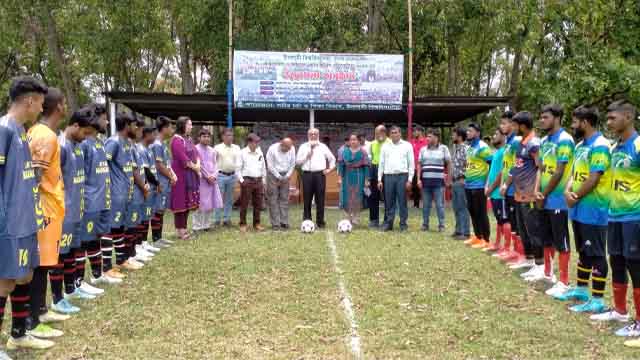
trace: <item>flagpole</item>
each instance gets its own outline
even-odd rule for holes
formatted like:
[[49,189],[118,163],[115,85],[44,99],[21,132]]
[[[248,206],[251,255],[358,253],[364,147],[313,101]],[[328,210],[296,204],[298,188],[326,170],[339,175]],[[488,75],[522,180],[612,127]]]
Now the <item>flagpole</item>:
[[227,120],[227,127],[232,129],[233,125],[233,119],[232,115],[233,109],[233,0],[228,0],[228,4],[229,6],[228,11],[229,17],[228,24],[229,22],[228,37],[228,47],[229,59],[228,70],[227,93],[227,105],[228,109]]
[[407,133],[408,139],[412,139],[413,112],[413,37],[412,14],[412,7],[411,0],[407,0],[408,6],[408,24],[409,32],[408,37],[409,47],[408,51],[409,63],[408,73],[409,72],[408,78],[409,82],[408,97],[408,126]]

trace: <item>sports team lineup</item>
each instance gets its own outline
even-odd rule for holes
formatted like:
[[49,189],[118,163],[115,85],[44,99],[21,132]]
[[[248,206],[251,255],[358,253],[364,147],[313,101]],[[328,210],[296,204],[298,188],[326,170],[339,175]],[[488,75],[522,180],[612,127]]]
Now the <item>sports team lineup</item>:
[[[404,140],[401,127],[376,125],[373,140],[353,132],[335,153],[321,140],[321,129],[309,128],[306,141],[284,135],[263,154],[260,136],[250,132],[238,147],[232,128],[220,129],[221,142],[212,147],[213,132],[205,126],[195,134],[190,117],[146,119],[131,112],[115,113],[115,133],[110,134],[107,108],[91,102],[68,115],[65,94],[33,77],[21,76],[11,80],[8,111],[0,120],[1,247],[0,276],[0,314],[10,319],[10,334],[0,358],[9,360],[8,350],[22,359],[45,355],[67,336],[67,324],[134,278],[147,271],[161,271],[153,263],[191,244],[208,242],[207,247],[215,247],[221,236],[233,240],[275,234],[272,241],[283,240],[290,234],[299,242],[324,241],[336,299],[345,326],[344,357],[362,358],[366,353],[368,332],[361,332],[357,320],[362,307],[354,306],[349,275],[340,248],[360,234],[390,242],[408,234],[418,241],[438,241],[471,256],[467,260],[485,262],[522,282],[514,285],[521,292],[534,289],[537,301],[550,301],[592,324],[614,323],[611,333],[600,332],[600,336],[620,338],[615,343],[631,348],[640,347],[640,140],[634,126],[636,107],[623,99],[610,103],[604,112],[586,105],[567,111],[557,104],[544,105],[536,112],[503,110],[495,131],[484,142],[481,125],[474,123],[452,129],[450,148],[438,129],[413,128],[413,139]],[[302,216],[289,216],[291,180],[298,173],[302,182]],[[328,177],[337,172],[338,211],[324,204]],[[410,203],[420,209],[422,217],[412,210],[422,227],[409,228]],[[448,223],[445,202],[449,196],[455,219]],[[267,209],[269,226],[262,224],[262,210]],[[432,203],[437,225],[429,225]],[[232,217],[236,198],[240,221]],[[561,127],[564,118],[570,119],[570,130]],[[629,311],[629,293],[636,311]],[[604,299],[608,287],[614,295]]]

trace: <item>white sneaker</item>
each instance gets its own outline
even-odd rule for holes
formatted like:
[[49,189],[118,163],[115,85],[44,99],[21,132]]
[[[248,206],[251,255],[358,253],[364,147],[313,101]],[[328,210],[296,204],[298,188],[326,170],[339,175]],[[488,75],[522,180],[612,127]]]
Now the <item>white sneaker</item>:
[[142,245],[143,249],[147,251],[152,253],[156,253],[160,251],[161,250],[160,248],[150,244],[148,241],[144,241]]
[[529,282],[535,282],[540,281],[545,279],[544,270],[544,266],[542,265],[536,265],[535,267],[536,271],[532,274],[524,279],[524,281]]
[[[137,254],[135,258],[129,258],[128,261],[131,264],[137,267],[141,267],[140,268],[144,267],[144,263],[140,261]],[[147,260],[148,261],[149,261],[148,257]]]
[[148,251],[143,248],[142,245],[136,245],[136,254],[139,254],[145,257],[152,258],[155,254]]
[[111,277],[103,273],[101,277],[96,279],[96,278],[91,277],[89,281],[90,281],[91,284],[96,285],[104,284],[109,285],[113,285],[122,283],[122,279]]
[[46,323],[44,324],[51,323],[60,322],[68,320],[71,316],[64,314],[60,314],[53,311],[47,311],[47,312],[39,316],[39,319],[41,323]]
[[4,352],[1,348],[0,350],[0,360],[12,360],[6,352]]
[[556,284],[558,282],[556,277],[555,274],[550,275],[552,276],[547,276],[545,275],[543,279],[546,282],[552,284]]
[[104,292],[104,290],[93,286],[88,283],[83,281],[80,287],[82,290],[92,295],[94,295],[98,296],[103,294]]
[[151,245],[159,249],[163,249],[171,247],[170,246],[170,244],[166,243],[161,240],[157,240],[159,241],[156,241]]
[[568,290],[569,286],[561,282],[556,282],[553,287],[552,287],[544,293],[550,296],[554,296],[562,294]]
[[35,349],[39,350],[46,349],[53,347],[55,344],[54,342],[47,340],[35,338],[34,336],[27,334],[18,339],[14,338],[10,336],[7,342],[6,346],[7,350],[28,349]]
[[520,274],[520,277],[525,278],[532,276],[537,270],[536,271],[537,266],[533,266],[527,271]]
[[513,270],[528,268],[535,266],[535,263],[533,259],[526,259],[522,261],[512,265],[508,267]]
[[609,321],[628,322],[629,320],[629,314],[621,314],[616,311],[617,310],[612,309],[608,311],[603,313],[591,315],[589,320],[600,321]]

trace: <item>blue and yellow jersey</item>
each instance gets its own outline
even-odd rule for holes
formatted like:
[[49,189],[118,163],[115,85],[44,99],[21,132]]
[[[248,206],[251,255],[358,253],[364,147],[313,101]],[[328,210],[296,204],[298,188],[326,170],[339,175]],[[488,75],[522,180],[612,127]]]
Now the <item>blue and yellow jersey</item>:
[[470,143],[470,145],[467,150],[467,167],[465,173],[465,188],[470,189],[483,189],[486,183],[492,157],[492,152],[488,145],[483,141],[476,139]]
[[545,202],[545,209],[562,210],[566,210],[567,206],[564,196],[564,190],[571,173],[575,146],[573,138],[563,128],[555,133],[544,137],[541,142],[540,161],[542,168],[540,183],[541,192],[545,190],[560,163],[566,164],[563,175],[560,181],[557,185],[548,195]]
[[576,147],[572,175],[572,184],[571,191],[576,192],[589,177],[590,173],[599,172],[602,174],[598,183],[593,190],[578,201],[574,207],[569,210],[569,214],[572,219],[585,224],[598,225],[607,225],[608,221],[609,193],[611,184],[611,165],[610,142],[598,132],[591,137],[579,143]]
[[640,221],[640,138],[636,132],[626,141],[618,144],[613,148],[611,166],[612,179],[611,186],[607,191],[609,200],[609,221],[616,222],[621,222]]

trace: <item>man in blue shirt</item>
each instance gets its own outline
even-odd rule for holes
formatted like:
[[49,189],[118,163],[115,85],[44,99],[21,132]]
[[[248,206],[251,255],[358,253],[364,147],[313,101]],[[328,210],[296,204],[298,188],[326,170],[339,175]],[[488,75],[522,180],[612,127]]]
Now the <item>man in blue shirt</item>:
[[170,139],[173,134],[173,129],[170,120],[162,116],[158,118],[156,125],[157,131],[157,138],[150,148],[153,154],[158,175],[158,178],[162,191],[156,198],[154,209],[154,215],[151,220],[152,238],[155,246],[163,247],[168,246],[174,242],[162,237],[163,221],[164,213],[167,206],[171,188],[178,179],[170,166],[171,162],[170,152],[164,141]]
[[[124,264],[126,260],[124,237],[125,227],[125,220],[127,213],[127,207],[133,192],[133,172],[129,138],[130,127],[135,125],[135,119],[130,115],[125,113],[121,113],[116,116],[116,134],[105,141],[105,150],[110,172],[111,198],[110,221],[110,231],[106,239],[103,239],[103,248],[114,248],[116,256],[116,263],[119,267]],[[103,257],[103,271],[110,276],[122,279],[124,276],[117,267],[113,269],[111,257]]]
[[[0,119],[0,201],[0,266],[0,326],[9,294],[11,298],[12,318],[11,335],[7,343],[7,349],[12,350],[19,348],[45,349],[54,346],[53,342],[36,338],[26,332],[26,321],[28,316],[29,288],[33,269],[39,266],[37,232],[43,225],[42,211],[40,205],[36,175],[32,166],[31,155],[24,125],[35,122],[43,109],[44,97],[48,90],[46,86],[32,77],[17,77],[12,80],[9,91],[10,106],[7,114]],[[8,226],[8,215],[11,215],[11,226]],[[1,349],[0,356],[7,356]]]

